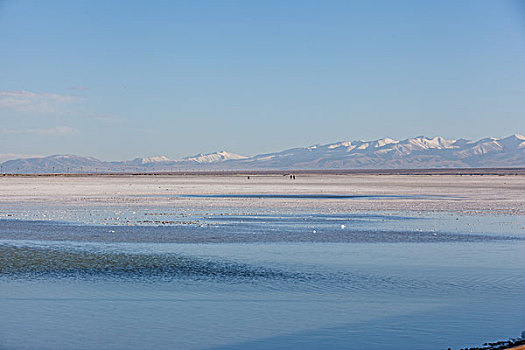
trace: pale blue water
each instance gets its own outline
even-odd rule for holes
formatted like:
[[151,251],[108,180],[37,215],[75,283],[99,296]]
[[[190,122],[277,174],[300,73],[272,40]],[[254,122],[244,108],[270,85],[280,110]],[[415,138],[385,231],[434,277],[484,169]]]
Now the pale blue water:
[[[322,349],[333,348],[356,349],[442,349],[481,345],[485,342],[516,337],[525,329],[525,234],[525,219],[520,216],[459,216],[451,214],[419,215],[400,213],[251,213],[191,213],[191,223],[119,225],[85,225],[82,220],[48,221],[0,220],[0,349]],[[140,215],[139,220],[156,215]],[[86,217],[73,213],[70,217]]]

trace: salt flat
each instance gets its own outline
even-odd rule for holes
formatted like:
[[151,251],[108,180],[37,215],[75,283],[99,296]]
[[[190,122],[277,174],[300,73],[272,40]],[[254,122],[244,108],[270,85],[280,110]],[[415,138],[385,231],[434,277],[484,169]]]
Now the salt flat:
[[[428,212],[439,211],[464,213],[525,214],[525,176],[460,176],[448,175],[422,176],[400,175],[302,175],[293,180],[286,176],[232,176],[72,176],[0,177],[0,204],[19,203],[59,203],[72,206],[99,205],[103,206],[108,204],[141,206],[167,204],[176,200],[181,207],[205,207],[286,208],[323,211],[354,211],[359,210],[414,211]],[[211,198],[179,197],[185,195],[200,195],[204,194],[220,195],[225,194],[253,195],[260,194],[322,195],[402,196],[378,199],[363,197],[350,200],[345,199],[271,198]]]

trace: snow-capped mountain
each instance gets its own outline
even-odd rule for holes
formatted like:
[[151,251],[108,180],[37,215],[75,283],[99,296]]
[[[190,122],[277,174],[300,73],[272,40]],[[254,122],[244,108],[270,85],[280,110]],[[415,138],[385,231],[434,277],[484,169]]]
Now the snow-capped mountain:
[[368,168],[372,169],[405,168],[500,167],[525,167],[525,137],[517,134],[502,139],[490,138],[474,141],[462,139],[456,140],[448,140],[441,137],[430,138],[422,136],[399,141],[387,138],[370,141],[347,141],[324,145],[316,145],[308,147],[291,149],[280,152],[254,156],[238,163],[239,168],[243,168],[242,163],[250,163],[257,168],[272,169],[351,169]]
[[203,154],[201,153],[194,156],[184,158],[185,161],[193,161],[199,163],[210,163],[223,162],[229,160],[233,160],[246,159],[247,157],[239,155],[225,151],[214,152],[216,153]]
[[154,156],[150,157],[142,158],[137,158],[129,162],[137,165],[142,165],[146,164],[164,162],[168,162],[172,161],[171,159],[165,156]]
[[109,168],[107,163],[92,157],[85,157],[74,155],[53,155],[46,157],[39,157],[15,159],[7,161],[1,164],[2,170],[5,173],[60,173],[75,172],[92,171],[92,169],[105,169]]
[[490,137],[475,141],[463,139],[451,140],[440,137],[428,137],[420,136],[403,140],[397,140],[386,138],[369,141],[344,141],[335,143],[290,149],[278,152],[245,157],[224,151],[207,154],[201,154],[176,160],[163,156],[158,156],[147,158],[139,158],[129,161],[106,162],[90,157],[83,157],[72,155],[56,155],[45,157],[10,160],[1,164],[3,173],[35,173],[121,172],[156,171],[214,170],[298,169],[395,169],[452,168],[509,167],[525,167],[525,136],[516,134],[505,138]]

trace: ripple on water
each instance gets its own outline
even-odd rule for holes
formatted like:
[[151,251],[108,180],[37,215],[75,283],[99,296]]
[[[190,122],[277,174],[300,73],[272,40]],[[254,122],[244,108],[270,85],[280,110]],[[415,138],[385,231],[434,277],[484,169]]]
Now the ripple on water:
[[473,290],[503,291],[508,290],[523,290],[525,286],[525,277],[516,278],[516,275],[458,274],[454,273],[441,276],[430,276],[424,273],[417,275],[406,275],[385,271],[372,273],[350,268],[342,269],[332,269],[306,268],[302,265],[278,266],[244,263],[225,259],[188,256],[172,253],[142,253],[114,250],[99,250],[81,246],[74,247],[62,246],[57,247],[17,244],[0,244],[0,273],[4,278],[13,279],[68,278],[95,279],[107,279],[162,282],[178,281],[208,281],[231,284],[248,283],[264,289],[279,290],[299,290],[304,293],[346,292],[357,292],[370,291],[375,294],[390,293],[417,294],[423,292],[429,294],[446,294],[452,291],[469,293]]

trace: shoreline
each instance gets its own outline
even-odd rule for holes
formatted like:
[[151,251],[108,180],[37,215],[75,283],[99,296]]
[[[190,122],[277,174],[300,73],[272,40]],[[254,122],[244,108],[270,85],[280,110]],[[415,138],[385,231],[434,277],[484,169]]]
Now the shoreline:
[[67,173],[2,173],[0,176],[15,177],[38,177],[47,176],[51,177],[55,176],[78,177],[105,176],[249,176],[287,176],[292,174],[305,176],[320,175],[396,175],[419,176],[445,175],[454,176],[525,176],[525,167],[513,167],[511,168],[433,168],[411,169],[326,169],[322,170],[310,169],[281,169],[239,170],[200,170],[154,171],[132,172],[99,172]]
[[[363,175],[342,176],[330,174],[297,175],[295,180],[282,176],[250,176],[205,174],[208,176],[105,176],[80,176],[76,175],[62,176],[0,176],[0,214],[11,214],[17,208],[21,210],[26,206],[43,206],[40,210],[55,207],[74,209],[100,209],[133,207],[139,210],[155,210],[162,207],[204,211],[227,211],[233,208],[240,208],[255,214],[273,210],[284,211],[326,213],[376,211],[430,213],[445,212],[457,214],[490,214],[525,215],[525,176],[475,176]],[[342,197],[353,197],[350,201]]]

